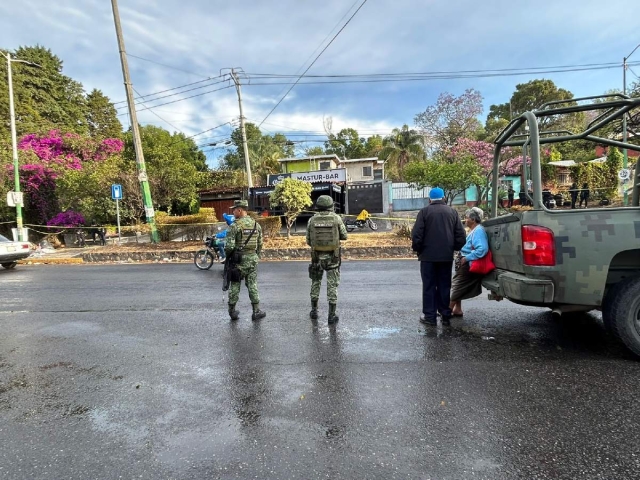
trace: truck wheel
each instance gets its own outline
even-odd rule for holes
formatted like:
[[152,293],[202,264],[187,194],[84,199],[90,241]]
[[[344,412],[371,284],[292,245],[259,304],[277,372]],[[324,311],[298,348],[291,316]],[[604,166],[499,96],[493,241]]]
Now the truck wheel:
[[17,266],[17,262],[11,262],[9,263],[3,263],[2,266],[3,267],[6,269],[12,269],[16,267]]
[[623,281],[616,285],[607,297],[607,301],[603,310],[603,319],[606,327],[630,350],[640,357],[640,278],[634,278]]

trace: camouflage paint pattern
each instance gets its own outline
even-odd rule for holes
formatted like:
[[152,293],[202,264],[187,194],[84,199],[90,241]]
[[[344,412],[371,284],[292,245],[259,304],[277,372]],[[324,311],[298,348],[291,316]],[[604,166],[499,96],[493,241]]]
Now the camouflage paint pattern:
[[[337,292],[340,281],[340,260],[339,249],[335,252],[314,252],[313,249],[310,227],[314,222],[310,221],[307,228],[306,238],[307,244],[311,246],[312,250],[312,263],[319,263],[323,270],[327,275],[327,298],[329,303],[337,304]],[[347,240],[348,234],[345,225],[340,216],[331,211],[320,211],[314,215],[313,219],[320,221],[331,219],[338,225],[339,237],[340,240]],[[312,301],[318,300],[320,292],[322,280],[322,271],[320,274],[312,279],[310,296]]]
[[[257,283],[257,269],[259,258],[256,254],[244,254],[242,261],[239,266],[241,272],[247,288],[250,300],[252,304],[257,304],[260,302]],[[230,282],[228,303],[234,305],[238,302],[241,285],[241,282]]]
[[[539,305],[582,305],[597,308],[601,306],[608,284],[612,284],[627,275],[637,274],[640,269],[640,208],[624,208],[546,211],[542,210],[527,211],[490,220],[484,223],[497,271],[483,284],[496,293],[514,300]],[[523,266],[521,230],[522,225],[536,225],[548,228],[554,232],[556,256],[556,265],[547,267]],[[507,279],[509,295],[501,288],[495,288],[499,284],[504,286]],[[536,281],[527,283],[527,279]]]
[[[330,253],[329,255],[323,255],[320,257],[320,261],[323,271],[326,271],[327,283],[327,298],[329,303],[337,304],[338,295],[337,294],[338,287],[340,283],[340,273],[339,266],[334,261],[333,257]],[[312,301],[317,301],[319,298],[322,281],[322,272],[319,277],[316,277],[312,280],[310,296]]]
[[[252,305],[260,303],[257,282],[257,267],[263,244],[263,238],[261,226],[248,216],[240,218],[237,218],[233,224],[229,227],[226,239],[225,252],[228,257],[237,247],[242,253],[242,260],[239,265],[239,269],[245,282]],[[229,304],[234,305],[238,302],[241,284],[241,282],[230,282],[229,291]],[[249,241],[246,248],[242,248],[255,225],[256,229]]]

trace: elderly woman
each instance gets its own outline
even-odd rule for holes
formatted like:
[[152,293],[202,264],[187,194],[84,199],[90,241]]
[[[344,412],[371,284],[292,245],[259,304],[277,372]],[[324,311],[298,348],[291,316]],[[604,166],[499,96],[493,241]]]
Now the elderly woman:
[[482,275],[475,274],[470,272],[470,266],[474,261],[484,257],[489,252],[488,238],[484,229],[481,225],[483,213],[480,208],[475,207],[465,212],[465,223],[468,229],[467,240],[460,252],[460,256],[455,261],[456,271],[452,281],[450,309],[452,309],[452,316],[460,318],[463,314],[461,303],[462,300],[472,298],[481,294],[481,285]]

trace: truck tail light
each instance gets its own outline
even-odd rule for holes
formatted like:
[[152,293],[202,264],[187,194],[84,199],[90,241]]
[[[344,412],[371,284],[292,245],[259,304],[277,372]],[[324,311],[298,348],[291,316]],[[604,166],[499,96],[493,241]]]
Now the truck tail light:
[[522,225],[523,264],[530,266],[556,266],[555,243],[554,234],[550,229],[543,227],[532,225]]

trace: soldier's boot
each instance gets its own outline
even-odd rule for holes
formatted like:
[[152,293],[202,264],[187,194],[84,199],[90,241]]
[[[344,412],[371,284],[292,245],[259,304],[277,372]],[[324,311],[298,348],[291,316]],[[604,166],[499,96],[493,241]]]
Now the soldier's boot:
[[338,322],[339,318],[336,312],[337,305],[334,303],[330,303],[329,306],[328,320],[328,324],[333,324],[337,322]]
[[231,320],[234,321],[238,320],[239,318],[239,313],[235,308],[236,304],[228,304],[228,312]]
[[260,310],[259,307],[259,303],[254,303],[256,304],[252,304],[253,309],[252,318],[253,321],[259,320],[265,317],[266,317],[266,312]]
[[311,300],[311,305],[312,307],[310,313],[310,318],[313,320],[317,320],[318,318],[318,301],[317,299],[315,300]]

